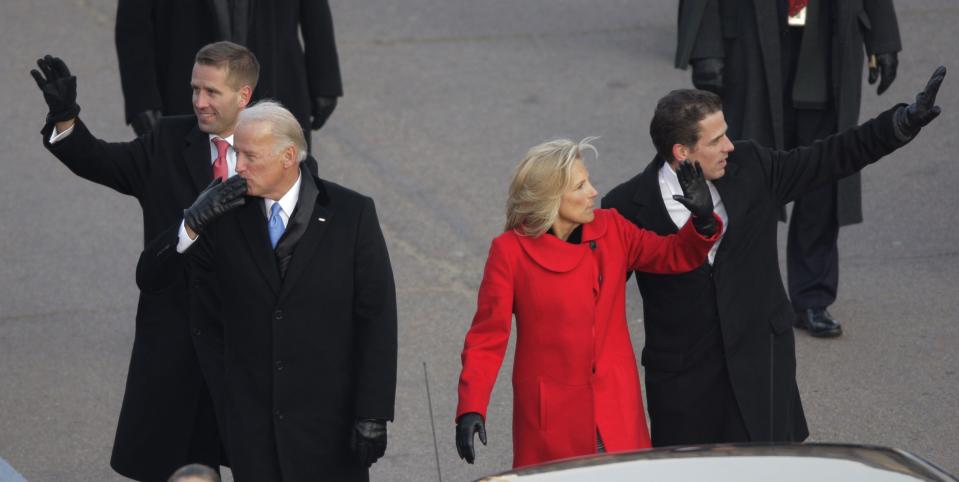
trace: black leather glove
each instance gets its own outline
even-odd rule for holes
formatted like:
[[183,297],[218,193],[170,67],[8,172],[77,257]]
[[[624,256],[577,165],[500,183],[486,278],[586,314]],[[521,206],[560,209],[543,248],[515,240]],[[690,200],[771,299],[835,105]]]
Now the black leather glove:
[[246,180],[239,176],[233,176],[224,182],[219,178],[214,179],[198,197],[191,206],[184,211],[185,224],[193,231],[198,234],[213,220],[225,213],[244,204],[247,187]]
[[362,465],[368,468],[380,458],[384,455],[387,444],[387,430],[385,421],[376,419],[361,419],[356,421],[352,432],[350,441],[351,449],[357,461]]
[[877,89],[877,94],[880,95],[884,93],[896,78],[898,67],[898,57],[896,52],[886,53],[875,54],[875,66],[870,65],[869,69],[868,82],[870,85],[874,84],[881,75],[881,80]]
[[337,104],[337,97],[315,97],[312,102],[312,111],[311,109],[312,119],[311,127],[314,131],[320,129],[325,123],[334,110]]
[[697,161],[694,166],[689,160],[684,160],[675,171],[684,195],[674,195],[673,199],[684,205],[692,214],[692,221],[697,232],[706,237],[712,236],[716,231],[716,223],[713,214],[713,201],[701,167]]
[[915,102],[907,106],[899,107],[894,116],[894,125],[897,136],[904,141],[911,139],[918,133],[921,128],[928,124],[941,113],[940,107],[935,105],[936,97],[941,84],[946,74],[945,66],[939,66],[932,75],[924,90],[917,94]]
[[721,58],[703,58],[691,61],[692,69],[692,81],[695,88],[712,92],[718,95],[722,95],[723,85],[723,76],[724,60]]
[[456,434],[456,445],[459,456],[469,464],[473,464],[475,459],[474,442],[474,436],[478,431],[480,440],[486,446],[487,440],[484,420],[480,414],[475,412],[469,412],[462,415],[457,421]]
[[157,110],[147,110],[137,114],[133,119],[131,123],[131,126],[138,137],[143,135],[151,131],[162,114]]
[[81,110],[76,101],[77,92],[76,77],[72,75],[63,61],[59,58],[47,55],[37,61],[40,71],[33,68],[30,72],[42,92],[49,109],[46,119],[48,123],[65,121],[75,118]]

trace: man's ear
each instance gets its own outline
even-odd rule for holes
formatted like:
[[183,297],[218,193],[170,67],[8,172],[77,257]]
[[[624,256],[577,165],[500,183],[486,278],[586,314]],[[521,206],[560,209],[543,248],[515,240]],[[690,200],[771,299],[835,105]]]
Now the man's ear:
[[297,148],[291,144],[284,149],[283,156],[282,164],[284,168],[289,168],[297,164],[298,164],[298,155]]
[[239,99],[240,107],[244,108],[248,106],[252,98],[253,89],[248,85],[244,85],[238,91],[239,95]]
[[678,143],[673,145],[672,150],[672,154],[674,159],[678,162],[680,162],[688,158],[689,152],[689,148],[686,146]]

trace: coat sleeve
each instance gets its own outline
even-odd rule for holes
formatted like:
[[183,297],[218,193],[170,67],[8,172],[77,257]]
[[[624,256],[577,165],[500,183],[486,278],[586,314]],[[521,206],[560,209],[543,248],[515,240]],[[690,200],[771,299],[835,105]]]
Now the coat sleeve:
[[863,36],[867,52],[871,54],[899,52],[902,48],[897,18],[892,0],[863,0],[864,13],[867,19],[868,27],[864,29]]
[[183,285],[186,281],[186,262],[187,256],[177,253],[179,222],[165,230],[155,238],[147,243],[146,247],[139,257],[136,269],[136,283],[141,291],[152,293],[162,292],[174,287]]
[[704,237],[695,230],[690,219],[677,233],[664,236],[636,226],[612,208],[610,219],[620,234],[626,254],[627,270],[662,274],[685,273],[700,267],[705,261],[712,246],[721,236],[723,228],[722,220],[714,213],[717,224],[716,232],[711,237]]
[[353,308],[353,346],[355,374],[355,414],[357,418],[393,420],[397,370],[397,312],[394,280],[386,243],[379,224],[373,200],[365,197],[365,204],[359,218],[354,263]]
[[458,388],[458,403],[456,418],[465,413],[474,412],[481,414],[485,421],[488,404],[495,381],[505,355],[511,328],[514,296],[514,279],[512,263],[506,245],[507,239],[501,237],[494,240],[490,249],[478,295],[477,308],[470,328],[466,336],[463,350],[461,355],[462,365]]
[[748,157],[756,156],[768,186],[780,204],[791,202],[804,193],[829,184],[858,171],[902,146],[907,142],[899,140],[894,131],[893,122],[894,111],[902,105],[898,105],[861,125],[816,141],[810,145],[786,151],[778,151],[763,147],[753,142],[743,144],[744,150],[752,151],[756,154],[744,153]]
[[724,58],[722,25],[719,10],[719,0],[680,0],[678,11],[677,44],[675,63],[676,68],[685,69],[691,59],[710,58]]
[[132,141],[120,143],[111,143],[95,138],[89,131],[83,122],[78,117],[71,133],[61,140],[53,144],[49,142],[54,125],[49,123],[42,129],[43,145],[75,174],[90,181],[109,187],[123,194],[130,195],[141,199],[150,171],[150,158],[157,130]]
[[339,97],[343,95],[341,76],[335,40],[331,11],[327,0],[308,0],[301,2],[301,9],[300,26],[304,43],[304,51],[306,59],[307,80],[311,99],[318,97]]
[[163,111],[163,106],[158,81],[155,53],[156,49],[155,40],[157,38],[153,16],[154,2],[141,0],[119,0],[117,6],[115,33],[115,40],[120,74],[121,86],[124,97],[126,121],[128,125],[138,113],[153,109]]

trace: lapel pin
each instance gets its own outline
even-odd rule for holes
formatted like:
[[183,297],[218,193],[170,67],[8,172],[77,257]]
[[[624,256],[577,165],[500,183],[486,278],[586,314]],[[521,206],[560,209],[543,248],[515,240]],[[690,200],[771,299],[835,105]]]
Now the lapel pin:
[[319,217],[318,219],[317,217],[318,221],[322,222],[326,222],[326,219],[322,217]]

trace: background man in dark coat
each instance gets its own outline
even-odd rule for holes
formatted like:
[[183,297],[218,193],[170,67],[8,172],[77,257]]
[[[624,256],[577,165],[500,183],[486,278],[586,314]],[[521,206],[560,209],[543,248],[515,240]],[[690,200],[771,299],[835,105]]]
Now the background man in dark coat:
[[[693,84],[698,88],[721,94],[731,139],[751,139],[771,148],[792,149],[856,125],[860,108],[863,50],[876,56],[870,70],[870,84],[881,77],[878,93],[883,93],[895,78],[898,63],[897,52],[902,49],[892,0],[680,0],[676,68],[693,65]],[[839,336],[843,330],[825,309],[835,301],[838,284],[838,226],[862,222],[859,174],[855,174],[840,181],[803,194],[795,200],[787,242],[788,286],[793,307],[798,314],[797,324],[815,336]]]
[[185,213],[184,222],[149,244],[138,264],[138,282],[148,290],[160,290],[182,273],[169,267],[179,251],[189,254],[191,279],[215,273],[218,285],[190,294],[207,297],[220,308],[191,315],[218,314],[222,324],[224,383],[229,454],[234,475],[237,481],[368,480],[368,468],[386,449],[386,422],[393,419],[396,379],[397,336],[395,290],[388,254],[372,199],[311,175],[299,166],[306,156],[306,143],[294,117],[274,102],[262,102],[243,111],[237,130],[238,176],[205,190]]
[[[182,213],[210,181],[219,160],[228,176],[234,170],[235,152],[229,144],[239,113],[249,102],[259,71],[256,59],[248,49],[227,41],[206,46],[198,52],[192,76],[194,115],[161,118],[151,132],[130,142],[112,143],[95,138],[77,116],[80,109],[76,102],[76,79],[60,59],[48,56],[37,61],[43,73],[32,71],[50,109],[42,133],[44,146],[77,175],[136,198],[142,207],[145,240],[153,239],[165,228],[182,218]],[[110,465],[119,473],[138,480],[163,482],[177,468],[193,461],[216,467],[220,465],[220,443],[211,402],[194,350],[187,314],[187,291],[185,283],[162,292],[140,294],[136,318],[136,331],[127,382]],[[227,141],[222,157],[216,144],[222,139]],[[189,89],[186,80],[180,87],[185,92]],[[196,338],[203,334],[193,329]]]
[[777,258],[777,223],[781,204],[853,173],[905,144],[940,112],[933,102],[946,70],[941,66],[914,104],[896,106],[863,125],[829,137],[811,147],[780,152],[751,141],[729,142],[719,96],[702,90],[675,90],[659,101],[649,130],[658,154],[643,172],[612,190],[602,201],[603,207],[613,207],[637,225],[664,235],[676,232],[690,213],[672,197],[680,193],[673,168],[685,159],[698,161],[711,188],[716,213],[725,221],[726,231],[701,269],[682,275],[635,273],[643,301],[646,343],[642,356],[653,446],[752,441],[802,441],[809,435],[795,377],[795,346],[791,326],[794,316],[782,285]]
[[330,8],[327,0],[118,0],[115,36],[127,121],[139,136],[148,131],[159,115],[188,114],[192,112],[189,93],[181,88],[190,78],[192,56],[200,47],[218,40],[229,40],[250,48],[261,62],[260,81],[253,95],[253,99],[272,98],[279,100],[296,116],[303,128],[308,142],[310,129],[320,129],[334,109],[337,100],[343,93]]

